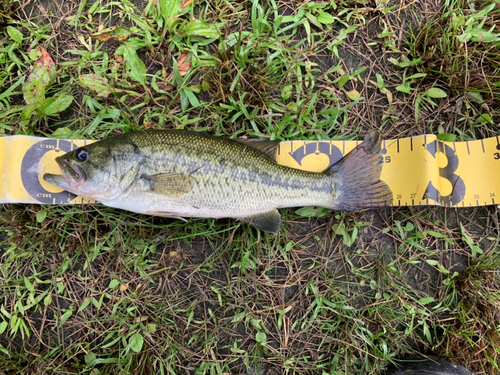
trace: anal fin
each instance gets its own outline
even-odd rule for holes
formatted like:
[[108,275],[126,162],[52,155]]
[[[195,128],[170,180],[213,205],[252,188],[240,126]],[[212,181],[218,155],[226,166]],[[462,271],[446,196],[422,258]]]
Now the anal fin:
[[243,218],[241,220],[249,224],[262,231],[270,233],[276,233],[280,232],[281,218],[280,214],[277,209],[273,209],[267,212]]

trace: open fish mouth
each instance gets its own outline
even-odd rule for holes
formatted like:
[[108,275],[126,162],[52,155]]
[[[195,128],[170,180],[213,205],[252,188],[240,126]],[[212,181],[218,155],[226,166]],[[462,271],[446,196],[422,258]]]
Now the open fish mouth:
[[56,161],[61,169],[62,172],[64,177],[68,180],[70,180],[66,177],[71,177],[72,182],[77,183],[81,181],[79,180],[85,180],[85,175],[81,169],[76,165],[75,165],[70,162],[65,158],[56,158]]
[[57,162],[62,172],[62,175],[58,175],[49,173],[43,174],[43,179],[47,182],[59,187],[60,189],[71,191],[77,185],[85,180],[85,176],[82,170],[78,166],[74,165],[70,162],[64,158],[56,158],[56,162]]

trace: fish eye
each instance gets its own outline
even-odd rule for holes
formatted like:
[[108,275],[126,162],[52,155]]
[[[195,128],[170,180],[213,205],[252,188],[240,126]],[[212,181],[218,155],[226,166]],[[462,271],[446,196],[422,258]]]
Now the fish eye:
[[86,148],[82,148],[78,150],[77,150],[75,154],[75,158],[80,161],[84,162],[85,161],[89,158],[89,152]]

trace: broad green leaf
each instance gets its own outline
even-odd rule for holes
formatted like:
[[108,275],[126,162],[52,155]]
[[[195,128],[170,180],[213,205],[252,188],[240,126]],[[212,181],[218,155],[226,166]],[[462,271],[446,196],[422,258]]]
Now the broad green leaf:
[[135,352],[138,353],[142,350],[143,345],[143,341],[144,341],[143,337],[140,333],[136,333],[130,337],[129,342],[130,349]]
[[445,234],[437,232],[430,230],[425,231],[425,233],[433,237],[438,238],[447,238],[447,236]]
[[467,244],[470,248],[473,256],[475,256],[478,254],[482,254],[483,250],[477,245],[475,245],[473,239],[467,234],[465,229],[462,223],[460,223],[461,230],[462,234],[462,240],[467,243]]
[[84,357],[85,362],[87,365],[91,365],[97,358],[96,354],[95,354],[92,352],[88,352]]
[[381,89],[385,87],[385,85],[384,81],[382,77],[379,73],[376,73],[377,85],[379,89]]
[[500,40],[499,35],[487,30],[481,29],[472,29],[470,33],[470,39],[474,42],[481,42],[486,43],[495,42]]
[[42,107],[39,111],[40,115],[48,116],[63,112],[65,110],[70,106],[73,100],[73,96],[68,94],[59,94],[59,95],[47,99],[42,103]]
[[486,113],[484,113],[480,115],[476,121],[476,123],[483,123],[494,124],[494,122],[491,117],[490,114]]
[[323,217],[327,215],[329,210],[327,208],[319,207],[307,206],[309,207],[304,207],[299,209],[295,211],[296,214],[303,217]]
[[200,105],[200,103],[195,94],[191,91],[189,87],[187,87],[182,90],[182,91],[189,101],[190,104],[194,107],[196,107]]
[[283,100],[288,100],[292,95],[293,86],[291,85],[287,85],[285,86],[284,86],[281,92],[281,95]]
[[41,211],[36,214],[36,219],[38,223],[41,223],[46,219],[47,215],[47,211]]
[[407,80],[411,80],[415,79],[422,78],[426,77],[428,75],[425,73],[416,73],[407,77]]
[[346,94],[352,101],[358,100],[360,98],[360,94],[357,90],[353,89],[355,90],[347,91]]
[[157,325],[153,323],[148,323],[146,326],[146,330],[148,333],[152,333],[156,332],[157,328]]
[[118,280],[114,279],[110,281],[109,288],[112,289],[113,289],[119,285],[121,283]]
[[259,344],[263,345],[267,344],[266,343],[267,336],[266,333],[260,331],[256,333],[255,338],[255,339]]
[[310,23],[319,28],[322,29],[322,25],[314,15],[310,13],[307,13],[305,14]]
[[142,48],[146,48],[148,46],[144,40],[137,38],[134,37],[127,40],[125,44],[121,44],[115,51],[115,55],[123,55],[124,53],[124,49],[128,47],[134,49],[132,50],[137,50]]
[[75,132],[67,127],[63,127],[56,129],[53,133],[49,135],[49,138],[64,139],[86,139],[86,138]]
[[329,13],[323,12],[318,12],[317,20],[321,23],[324,24],[331,24],[335,22],[335,18],[331,15]]
[[91,90],[96,92],[98,96],[102,97],[106,97],[112,92],[109,88],[108,81],[106,77],[102,77],[96,74],[93,73],[89,74],[85,74],[79,76],[80,83],[85,87]]
[[404,85],[400,85],[396,87],[396,90],[407,94],[411,94],[412,89],[407,85],[405,83]]
[[467,99],[468,99],[477,104],[483,104],[484,102],[484,100],[481,94],[482,93],[475,92],[471,92],[467,91],[466,94]]
[[159,3],[160,12],[162,16],[165,21],[165,26],[170,29],[176,17],[180,14],[181,10],[181,6],[182,0],[159,0],[158,5]]
[[28,124],[30,121],[32,115],[41,105],[41,103],[33,103],[35,104],[26,105],[23,109],[21,113],[21,124]]
[[22,90],[24,99],[27,105],[34,105],[39,106],[45,99],[45,94],[47,89],[50,85],[56,73],[55,65],[52,59],[45,49],[40,47],[41,55],[35,63],[34,68],[30,75],[23,85]]
[[5,331],[8,326],[8,322],[6,321],[2,321],[2,323],[0,323],[0,334],[1,334]]
[[34,287],[31,283],[27,277],[24,277],[24,283],[27,290],[31,292],[35,292],[35,288]]
[[[437,136],[438,139],[445,142],[455,142],[457,137],[455,134],[451,134],[443,133]],[[427,231],[428,234],[431,234],[432,231]],[[446,238],[445,234],[444,236],[443,234],[443,238]],[[437,237],[436,235],[435,237]]]
[[18,43],[22,43],[23,39],[23,35],[20,31],[15,28],[11,26],[7,26],[7,31],[12,40],[13,40]]
[[426,305],[432,302],[434,302],[434,298],[432,297],[424,297],[420,299],[419,300],[418,302],[423,305]]
[[79,313],[84,310],[84,309],[90,305],[92,298],[87,298],[80,306],[77,311],[77,313]]
[[433,98],[443,98],[447,97],[447,96],[446,92],[438,88],[434,87],[433,87],[428,90],[427,90],[425,94],[430,97]]
[[213,39],[219,38],[220,33],[218,28],[216,25],[207,23],[199,20],[193,20],[193,21],[183,24],[177,31],[179,35],[184,37],[187,36],[200,36],[208,38]]
[[60,320],[60,324],[64,324],[68,318],[69,319],[73,314],[73,311],[71,310],[66,311],[61,317]]
[[449,274],[450,271],[443,267],[438,261],[435,260],[431,260],[429,259],[425,261],[430,265],[435,266],[442,272],[446,274]]
[[140,60],[136,52],[132,47],[128,46],[124,46],[123,53],[124,58],[126,66],[126,71],[129,77],[140,83],[144,85],[145,83],[146,67],[144,63]]
[[349,26],[345,29],[346,34],[347,33],[350,33],[354,31],[358,28],[361,27],[361,24],[353,24]]
[[311,41],[311,28],[310,24],[308,20],[304,20],[303,25],[306,32],[307,37],[307,41],[310,45]]
[[350,78],[350,74],[346,73],[347,74],[342,75],[339,80],[337,84],[339,88],[343,87],[349,80]]

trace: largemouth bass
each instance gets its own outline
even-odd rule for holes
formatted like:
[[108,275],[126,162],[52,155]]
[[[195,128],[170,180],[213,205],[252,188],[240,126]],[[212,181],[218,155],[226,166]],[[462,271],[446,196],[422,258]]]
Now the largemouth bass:
[[108,206],[145,214],[174,218],[202,217],[239,219],[263,231],[275,233],[280,230],[281,218],[277,208],[304,206],[320,206],[335,210],[355,211],[367,208],[379,208],[387,206],[392,202],[392,193],[388,186],[379,179],[382,166],[379,162],[380,142],[378,132],[369,132],[363,142],[341,160],[322,173],[302,171],[277,164],[275,160],[278,142],[262,140],[234,140],[200,133],[178,130],[148,130],[119,135],[81,147],[55,159],[62,170],[62,175],[46,174],[42,177],[48,182],[72,193],[95,200]]

